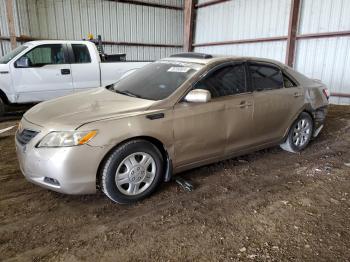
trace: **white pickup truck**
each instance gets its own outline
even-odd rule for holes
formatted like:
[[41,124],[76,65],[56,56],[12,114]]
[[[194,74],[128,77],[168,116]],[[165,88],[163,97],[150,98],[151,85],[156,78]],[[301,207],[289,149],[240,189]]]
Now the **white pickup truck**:
[[4,113],[5,105],[29,103],[34,103],[47,100],[72,93],[111,84],[115,82],[122,76],[127,73],[144,66],[148,62],[107,62],[101,61],[101,57],[94,42],[86,41],[61,41],[51,40],[49,41],[36,41],[28,42],[0,58],[0,115]]

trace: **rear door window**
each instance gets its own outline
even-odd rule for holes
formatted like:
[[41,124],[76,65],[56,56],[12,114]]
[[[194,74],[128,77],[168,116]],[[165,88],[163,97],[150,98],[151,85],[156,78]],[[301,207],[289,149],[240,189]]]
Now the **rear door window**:
[[72,44],[72,48],[74,57],[74,59],[73,63],[91,63],[91,59],[89,51],[86,45],[84,44]]
[[195,84],[195,89],[203,89],[208,90],[213,98],[232,95],[246,92],[246,87],[245,68],[243,64],[231,64],[220,68],[211,73],[206,77]]
[[282,73],[280,69],[279,68],[272,65],[265,64],[259,63],[249,63],[248,65],[252,87],[254,91],[274,90],[275,89],[283,88],[284,84],[284,81]]

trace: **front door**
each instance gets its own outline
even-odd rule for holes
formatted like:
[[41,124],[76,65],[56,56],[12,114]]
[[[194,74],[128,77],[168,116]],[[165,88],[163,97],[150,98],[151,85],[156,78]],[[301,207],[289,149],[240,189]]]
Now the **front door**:
[[193,89],[203,89],[207,90],[211,93],[212,99],[206,103],[194,103],[180,102],[174,108],[174,127],[176,167],[205,160],[219,158],[223,157],[226,153],[249,143],[249,139],[252,121],[252,113],[253,103],[251,95],[246,93],[246,81],[243,63],[226,63],[215,68],[208,73],[206,77],[197,82]]
[[25,59],[26,63],[24,64],[15,62],[11,68],[11,71],[14,87],[18,95],[17,102],[20,103],[40,101],[43,101],[68,94],[73,92],[71,70],[71,68],[67,58],[66,45],[60,44],[45,44],[36,47],[29,51],[16,61]]

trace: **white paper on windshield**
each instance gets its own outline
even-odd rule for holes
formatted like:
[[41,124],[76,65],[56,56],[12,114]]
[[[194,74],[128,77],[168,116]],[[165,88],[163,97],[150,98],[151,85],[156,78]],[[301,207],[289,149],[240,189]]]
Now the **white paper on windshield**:
[[172,67],[167,70],[169,72],[186,73],[190,70],[192,69],[189,67]]

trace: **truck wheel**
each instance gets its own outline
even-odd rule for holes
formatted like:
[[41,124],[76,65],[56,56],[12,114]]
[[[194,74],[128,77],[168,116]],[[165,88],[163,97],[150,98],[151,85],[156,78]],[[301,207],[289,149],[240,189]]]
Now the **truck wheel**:
[[302,112],[298,118],[293,124],[290,129],[286,140],[283,144],[280,145],[281,148],[287,151],[294,153],[299,152],[306,148],[306,147],[309,143],[312,137],[314,125],[313,120],[309,114],[305,112]]
[[5,105],[1,97],[0,98],[0,116],[3,116],[5,112]]
[[108,158],[103,166],[101,178],[101,187],[103,192],[113,201],[120,204],[126,204],[135,202],[143,199],[150,195],[155,190],[162,180],[163,174],[163,160],[162,155],[156,146],[149,142],[144,140],[134,140],[126,143],[115,149]]

